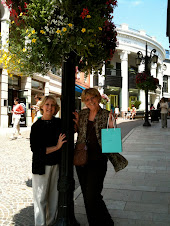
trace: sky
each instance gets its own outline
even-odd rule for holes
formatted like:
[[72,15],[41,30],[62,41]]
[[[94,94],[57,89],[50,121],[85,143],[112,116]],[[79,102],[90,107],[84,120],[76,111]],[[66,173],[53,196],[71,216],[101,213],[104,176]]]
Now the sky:
[[120,25],[124,23],[128,24],[130,29],[131,28],[137,30],[145,30],[146,34],[150,36],[154,36],[159,43],[166,49],[169,50],[169,46],[168,37],[166,37],[167,12],[167,4],[168,0],[117,0],[117,6],[114,10],[113,16],[113,21],[116,25]]

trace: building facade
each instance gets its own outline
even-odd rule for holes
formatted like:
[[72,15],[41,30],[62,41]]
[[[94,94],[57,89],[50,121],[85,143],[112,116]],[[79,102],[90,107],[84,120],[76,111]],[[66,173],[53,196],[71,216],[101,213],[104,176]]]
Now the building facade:
[[[139,31],[129,28],[127,24],[123,24],[117,27],[117,46],[116,51],[113,57],[110,61],[105,64],[105,68],[103,70],[102,76],[99,76],[98,80],[98,84],[94,84],[100,89],[98,90],[108,95],[110,99],[110,102],[106,108],[110,109],[112,105],[113,107],[119,106],[120,111],[123,113],[127,111],[129,106],[131,109],[132,104],[136,101],[141,101],[139,108],[139,110],[145,110],[145,93],[143,90],[139,90],[136,86],[135,78],[137,72],[141,72],[144,71],[144,64],[141,63],[139,67],[136,64],[137,52],[141,51],[144,57],[146,56],[146,43],[147,45],[147,55],[150,56],[152,49],[156,49],[156,55],[158,55],[158,64],[151,64],[151,73],[154,77],[159,79],[159,88],[157,88],[156,92],[149,92],[149,97],[148,101],[149,107],[152,103],[156,108],[158,103],[164,92],[163,91],[163,85],[165,82],[163,81],[164,75],[168,76],[169,80],[169,73],[170,67],[168,62],[166,72],[165,69],[165,51],[163,47],[156,41],[155,37],[151,37],[147,35],[145,31]],[[170,90],[167,91],[170,93]],[[165,94],[168,96],[168,93]]]

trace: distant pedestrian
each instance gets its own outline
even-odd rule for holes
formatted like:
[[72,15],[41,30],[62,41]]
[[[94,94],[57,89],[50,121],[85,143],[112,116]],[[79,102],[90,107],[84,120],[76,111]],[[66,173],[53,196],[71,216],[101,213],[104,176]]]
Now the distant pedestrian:
[[131,118],[131,111],[129,106],[127,110],[126,118],[129,119]]
[[162,128],[165,128],[163,127],[167,128],[167,118],[168,108],[168,104],[169,103],[165,102],[165,98],[163,96],[160,103],[161,112],[161,116]]
[[36,101],[36,105],[32,105],[32,109],[34,109],[36,113],[34,119],[34,121],[32,122],[34,122],[39,118],[43,116],[41,115],[39,107],[41,103],[41,98],[37,93],[34,97],[35,101]]
[[115,114],[116,119],[120,114],[119,107],[117,105],[114,112]]
[[14,105],[12,111],[13,115],[12,116],[13,129],[13,133],[11,137],[9,138],[14,139],[15,139],[15,134],[18,133],[18,138],[22,138],[20,130],[20,120],[21,116],[24,112],[24,108],[22,106],[19,102],[19,98],[15,97],[14,100]]
[[160,100],[157,105],[158,115],[159,118],[161,118],[161,115],[160,110],[161,112],[160,105]]
[[131,116],[132,120],[135,118],[136,114],[136,109],[134,105],[132,105]]
[[154,108],[153,104],[151,104],[150,109],[151,110],[155,110],[155,106]]
[[61,149],[62,145],[67,141],[63,139],[65,139],[66,135],[61,133],[61,119],[54,117],[57,113],[59,111],[59,107],[56,100],[53,96],[45,96],[39,106],[42,117],[37,120],[31,127],[30,140],[31,151],[33,152],[32,165],[32,182],[33,188],[34,210],[35,226],[45,225],[53,225],[56,219],[56,215],[58,207],[57,205],[58,201],[58,193],[57,186],[59,175],[59,164],[61,160]]
[[160,110],[160,100],[157,105],[157,110]]

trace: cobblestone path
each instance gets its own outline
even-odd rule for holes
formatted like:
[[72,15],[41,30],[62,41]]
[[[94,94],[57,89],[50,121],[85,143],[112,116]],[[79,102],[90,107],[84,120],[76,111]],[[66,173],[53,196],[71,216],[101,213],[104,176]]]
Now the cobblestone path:
[[32,185],[31,178],[31,162],[32,154],[30,150],[29,139],[28,140],[29,134],[29,130],[22,133],[23,138],[14,140],[9,140],[9,135],[0,135],[0,224],[5,226],[9,225],[24,226],[34,226],[33,211]]

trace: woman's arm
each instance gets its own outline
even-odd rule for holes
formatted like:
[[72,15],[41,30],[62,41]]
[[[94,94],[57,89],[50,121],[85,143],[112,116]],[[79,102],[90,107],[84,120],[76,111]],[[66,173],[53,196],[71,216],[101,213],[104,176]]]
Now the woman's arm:
[[64,140],[66,136],[65,134],[60,134],[59,137],[58,142],[56,146],[48,147],[46,149],[46,154],[49,154],[56,151],[60,149],[65,142],[66,142],[68,141]]
[[113,128],[115,125],[115,117],[113,116],[115,116],[112,111],[112,109],[109,114],[109,128]]

